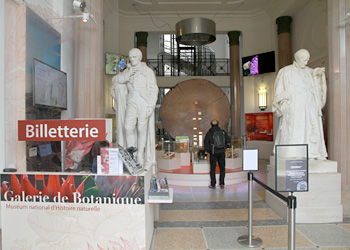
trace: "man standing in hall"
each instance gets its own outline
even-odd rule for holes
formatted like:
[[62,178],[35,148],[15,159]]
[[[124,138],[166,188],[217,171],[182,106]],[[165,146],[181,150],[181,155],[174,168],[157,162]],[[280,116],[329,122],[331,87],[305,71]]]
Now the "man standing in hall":
[[129,51],[129,57],[130,63],[126,69],[112,79],[113,84],[112,97],[116,100],[117,136],[117,141],[122,147],[130,149],[137,148],[137,162],[144,166],[145,162],[155,162],[155,143],[154,112],[155,106],[158,96],[158,89],[155,76],[153,70],[147,66],[145,62],[141,62],[142,57],[142,53],[138,48],[134,48]]
[[226,132],[219,127],[217,119],[211,122],[211,127],[205,136],[204,143],[204,147],[206,151],[210,154],[210,175],[211,183],[208,188],[215,189],[216,183],[216,175],[215,171],[217,162],[218,162],[220,170],[220,186],[223,190],[225,183],[224,181],[225,177],[225,154],[226,146],[230,143],[230,139]]

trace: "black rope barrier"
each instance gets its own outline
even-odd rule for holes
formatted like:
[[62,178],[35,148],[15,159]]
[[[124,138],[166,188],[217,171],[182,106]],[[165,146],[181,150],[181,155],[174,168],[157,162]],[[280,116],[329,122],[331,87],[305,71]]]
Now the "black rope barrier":
[[290,196],[286,197],[271,188],[264,183],[254,177],[254,174],[250,171],[248,174],[248,231],[248,235],[242,235],[237,239],[238,243],[244,246],[249,247],[262,247],[262,241],[259,237],[253,236],[253,220],[252,222],[253,214],[253,181],[257,182],[260,185],[267,190],[271,192],[271,193],[287,203],[288,211],[288,250],[295,250],[295,217],[296,201],[296,197],[294,197],[292,192]]
[[286,197],[276,191],[260,181],[261,180],[256,179],[253,175],[253,180],[266,189],[281,199],[288,203],[288,197]]

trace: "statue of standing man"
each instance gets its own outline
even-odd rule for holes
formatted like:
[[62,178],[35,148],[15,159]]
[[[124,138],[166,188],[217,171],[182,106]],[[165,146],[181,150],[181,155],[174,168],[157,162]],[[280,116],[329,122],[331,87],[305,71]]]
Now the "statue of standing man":
[[324,159],[328,156],[325,144],[323,131],[322,118],[322,109],[326,102],[326,96],[327,88],[324,68],[318,68],[312,69],[306,66],[310,58],[309,51],[302,49],[295,53],[293,64],[285,67],[280,70],[276,78],[274,90],[274,96],[272,110],[280,119],[277,133],[275,141],[275,145],[292,144],[308,144],[310,159]]
[[148,162],[155,162],[155,139],[154,116],[154,111],[158,95],[158,88],[155,75],[152,69],[147,66],[145,62],[141,62],[142,57],[142,53],[138,48],[134,48],[129,51],[129,63],[127,68],[119,74],[113,77],[113,81],[112,96],[115,100],[116,107],[117,135],[117,140],[118,144],[130,151],[137,148],[137,162],[143,166]]

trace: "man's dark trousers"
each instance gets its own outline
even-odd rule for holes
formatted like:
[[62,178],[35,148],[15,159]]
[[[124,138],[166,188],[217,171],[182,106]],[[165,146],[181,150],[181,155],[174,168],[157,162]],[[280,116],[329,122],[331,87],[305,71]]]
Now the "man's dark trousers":
[[226,185],[224,184],[225,172],[225,152],[221,153],[218,153],[210,154],[210,170],[211,186],[214,187],[215,187],[216,183],[216,177],[215,173],[216,167],[216,163],[218,162],[220,170],[220,185]]

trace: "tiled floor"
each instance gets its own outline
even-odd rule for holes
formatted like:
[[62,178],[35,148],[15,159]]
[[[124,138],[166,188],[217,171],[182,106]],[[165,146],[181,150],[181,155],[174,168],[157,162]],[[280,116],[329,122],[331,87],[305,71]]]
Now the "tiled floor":
[[[236,242],[239,237],[248,234],[248,200],[248,190],[247,182],[241,184],[225,186],[224,191],[219,188],[214,190],[202,187],[180,187],[174,186],[174,204],[161,204],[159,221],[155,222],[155,230],[152,242],[152,250],[162,250],[201,249],[205,250],[250,249]],[[253,186],[253,234],[262,240],[262,246],[254,249],[288,249],[288,224],[265,204],[265,190],[254,181]],[[302,249],[341,250],[350,249],[350,216],[345,210],[343,223],[325,224],[296,224],[296,230],[295,243],[296,249]],[[266,183],[266,161],[259,161],[259,172],[253,173],[256,178]],[[348,197],[349,192],[343,192],[343,198]]]

